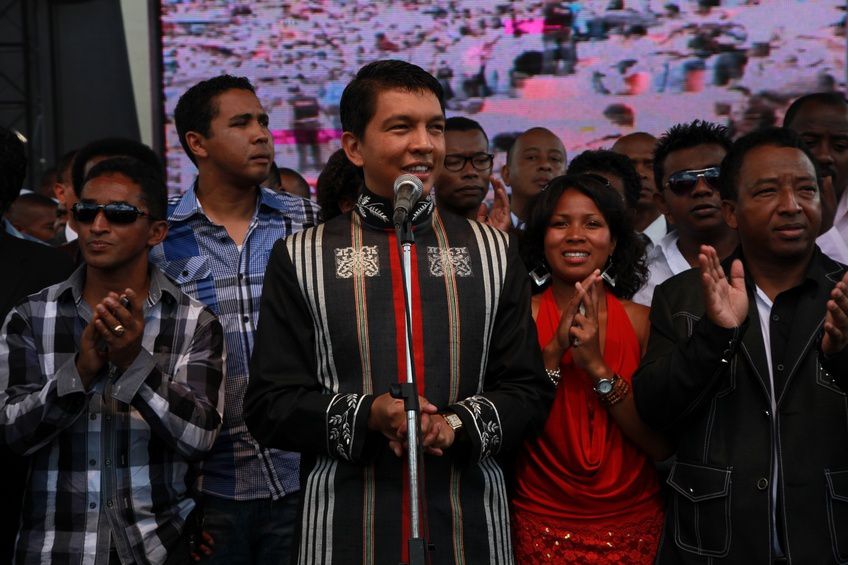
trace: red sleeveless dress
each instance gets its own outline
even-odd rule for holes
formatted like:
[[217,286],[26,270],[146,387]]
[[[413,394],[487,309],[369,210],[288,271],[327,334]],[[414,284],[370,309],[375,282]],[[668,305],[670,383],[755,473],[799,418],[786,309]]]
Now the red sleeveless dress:
[[[561,379],[543,434],[525,443],[517,463],[515,496],[512,500],[516,563],[608,563],[653,564],[663,523],[663,512],[657,475],[647,455],[627,438],[597,398],[591,377],[574,365],[570,349],[561,360]],[[629,382],[640,361],[640,344],[623,306],[611,293],[606,292],[607,320],[603,359],[613,371]],[[537,321],[539,342],[543,348],[556,333],[560,318],[552,290],[548,289],[542,296]]]

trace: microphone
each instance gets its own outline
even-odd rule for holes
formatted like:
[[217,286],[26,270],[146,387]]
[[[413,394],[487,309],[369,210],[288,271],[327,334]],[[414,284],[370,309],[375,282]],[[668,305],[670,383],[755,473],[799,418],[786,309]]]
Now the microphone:
[[403,174],[396,178],[394,182],[394,195],[395,193],[394,205],[393,222],[396,227],[402,225],[407,219],[409,213],[412,208],[419,200],[423,194],[424,189],[422,181],[414,175],[410,174]]

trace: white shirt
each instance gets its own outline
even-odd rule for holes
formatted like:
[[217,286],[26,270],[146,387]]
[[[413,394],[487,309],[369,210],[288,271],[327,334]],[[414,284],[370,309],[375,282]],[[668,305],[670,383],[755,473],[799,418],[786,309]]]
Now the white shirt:
[[521,220],[513,211],[510,211],[510,214],[512,225],[515,229],[519,231],[523,231],[526,229],[526,225],[525,221]]
[[659,241],[667,234],[668,230],[667,221],[665,216],[661,214],[650,224],[643,230],[642,234],[648,237],[651,243],[651,248],[659,244]]
[[833,227],[829,230],[817,238],[816,242],[824,253],[833,259],[844,264],[848,264],[848,225],[848,190],[846,190],[840,199],[837,206]]
[[[771,414],[775,415],[777,411],[775,393],[770,336],[770,325],[773,303],[762,289],[755,285],[755,302],[757,307],[767,366],[770,389],[770,400]],[[776,510],[778,477],[778,458],[774,457],[771,474],[772,521],[777,524]],[[778,543],[778,534],[775,526],[772,533],[774,547],[776,551],[782,554],[782,550]],[[772,451],[777,454],[777,432],[773,429],[772,440]]]
[[659,240],[658,244],[654,245],[648,254],[647,260],[649,275],[647,282],[633,297],[633,302],[650,307],[655,287],[671,277],[691,268],[691,266],[681,253],[677,245],[679,237],[676,231],[668,233]]
[[66,223],[64,229],[66,242],[70,242],[78,238],[78,234],[72,229],[68,223]]

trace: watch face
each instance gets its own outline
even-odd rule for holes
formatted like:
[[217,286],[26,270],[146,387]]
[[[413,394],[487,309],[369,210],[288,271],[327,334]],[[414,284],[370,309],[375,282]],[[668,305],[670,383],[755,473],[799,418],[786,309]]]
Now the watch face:
[[611,380],[603,379],[597,383],[596,388],[597,393],[604,395],[608,394],[612,391],[613,387],[613,383]]

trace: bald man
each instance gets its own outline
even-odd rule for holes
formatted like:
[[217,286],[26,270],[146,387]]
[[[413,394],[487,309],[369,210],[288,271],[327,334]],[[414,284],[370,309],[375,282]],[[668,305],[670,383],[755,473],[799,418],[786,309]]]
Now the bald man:
[[822,92],[804,96],[794,101],[785,114],[784,126],[798,133],[809,148],[814,157],[823,177],[828,179],[821,190],[822,210],[822,233],[816,242],[823,252],[843,264],[848,263],[848,172],[848,101],[840,92]]
[[520,134],[508,151],[506,164],[502,167],[501,174],[504,183],[512,188],[511,211],[512,225],[517,229],[522,230],[527,219],[528,205],[531,199],[542,190],[552,178],[565,174],[566,151],[562,142],[555,134],[546,128],[534,127]]
[[644,132],[637,132],[620,137],[610,149],[614,152],[627,156],[632,162],[640,177],[641,183],[641,189],[639,197],[634,213],[634,228],[648,237],[652,244],[656,244],[668,231],[666,220],[657,208],[654,196],[656,192],[653,169],[653,160],[656,138],[651,134]]
[[21,195],[13,201],[6,215],[7,220],[19,231],[47,244],[51,244],[56,238],[57,204],[53,199],[37,193],[28,193]]

